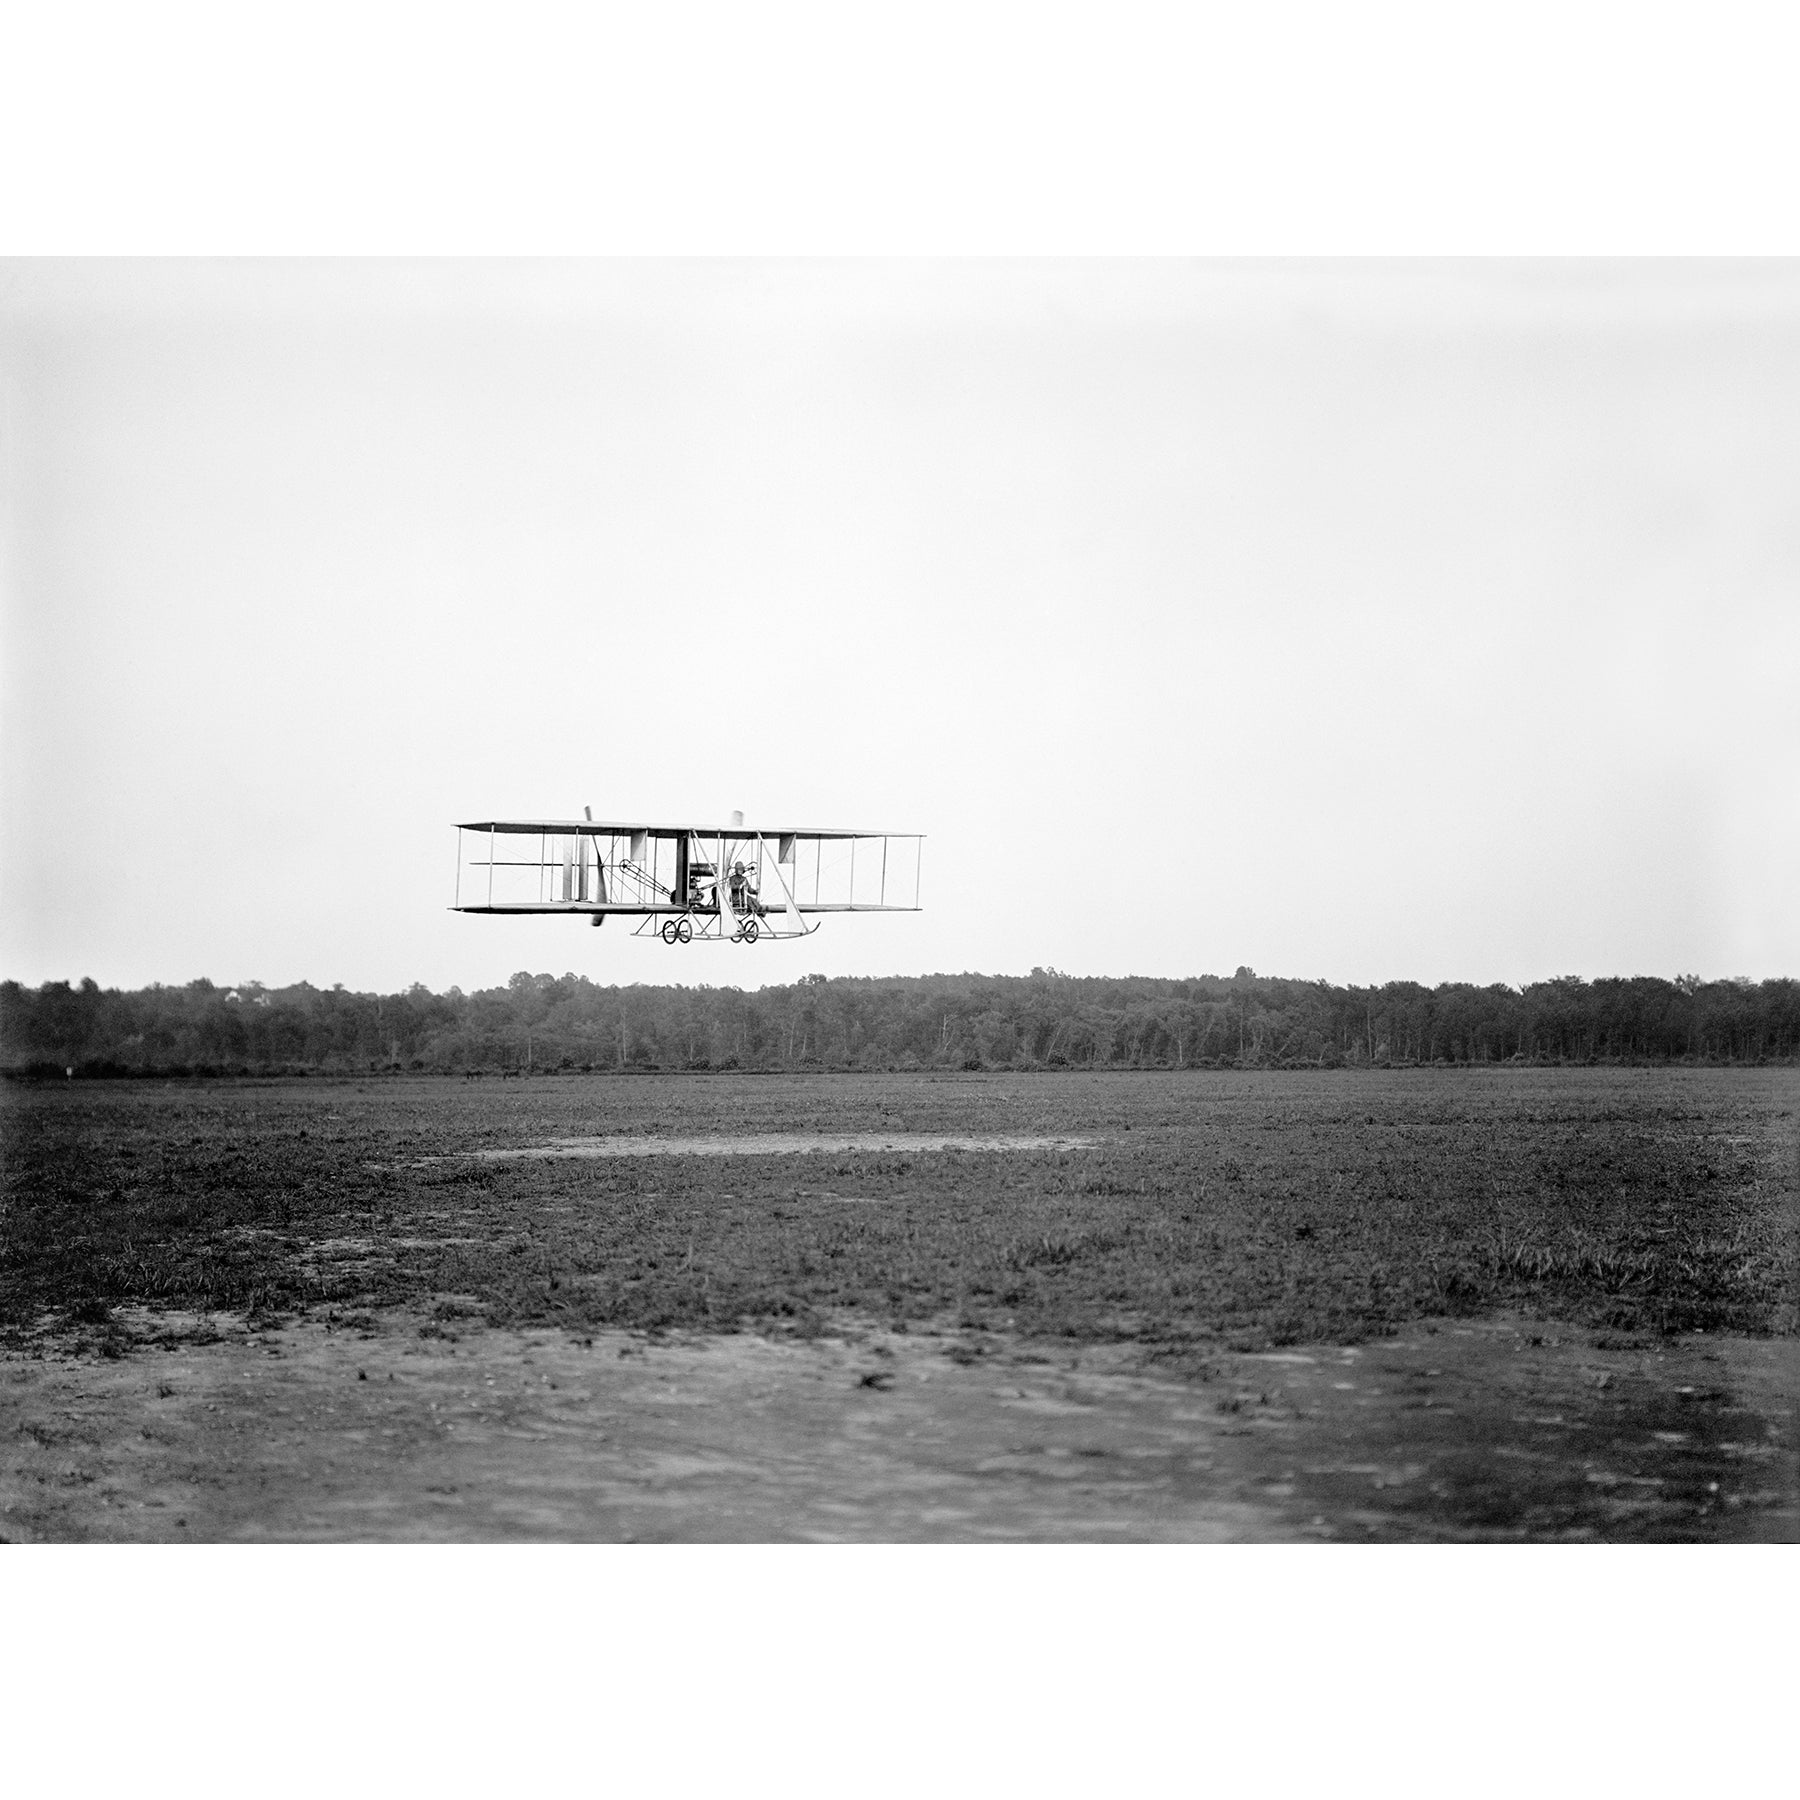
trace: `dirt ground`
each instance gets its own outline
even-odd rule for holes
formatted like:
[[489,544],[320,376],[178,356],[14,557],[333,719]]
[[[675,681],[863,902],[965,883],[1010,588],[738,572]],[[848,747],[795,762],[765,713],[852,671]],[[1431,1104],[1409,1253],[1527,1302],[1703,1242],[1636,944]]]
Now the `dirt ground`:
[[58,1334],[0,1357],[0,1539],[30,1541],[1157,1541],[1554,1539],[1787,1541],[1800,1540],[1800,1478],[1795,1421],[1800,1341],[1695,1335],[1624,1343],[1534,1320],[1427,1321],[1365,1346],[1217,1355],[1175,1371],[1144,1361],[1141,1351],[959,1331],[842,1330],[813,1339],[479,1327],[449,1336],[423,1312],[253,1330],[242,1318],[122,1314],[133,1345],[119,1356],[72,1355]]

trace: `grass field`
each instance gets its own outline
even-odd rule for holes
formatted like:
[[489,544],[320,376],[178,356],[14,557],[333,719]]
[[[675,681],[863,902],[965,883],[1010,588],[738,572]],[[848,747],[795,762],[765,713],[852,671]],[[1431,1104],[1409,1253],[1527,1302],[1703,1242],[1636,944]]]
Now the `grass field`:
[[[1507,1309],[1624,1332],[1795,1331],[1798,1075],[1789,1071],[1613,1070],[1305,1074],[743,1076],[9,1085],[3,1094],[6,1157],[0,1324],[14,1333],[54,1317],[104,1351],[114,1308],[129,1304],[268,1315],[428,1306],[443,1323],[813,1331],[844,1309],[894,1328],[947,1317],[965,1326],[1082,1340],[1130,1340],[1150,1351],[1363,1341],[1425,1316],[1475,1316]],[[822,1131],[1084,1134],[1084,1150],[516,1159],[483,1156],[570,1136]]]

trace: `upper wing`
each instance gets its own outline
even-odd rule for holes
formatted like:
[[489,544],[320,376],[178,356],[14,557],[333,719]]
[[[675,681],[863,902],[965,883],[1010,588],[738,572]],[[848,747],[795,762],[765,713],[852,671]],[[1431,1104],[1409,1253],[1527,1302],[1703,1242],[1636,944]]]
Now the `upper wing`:
[[755,836],[822,840],[915,836],[860,828],[834,828],[782,825],[698,823],[683,821],[608,821],[581,819],[515,819],[460,822],[457,829],[498,834],[616,836],[643,833],[662,837],[690,835],[706,838],[742,839]]

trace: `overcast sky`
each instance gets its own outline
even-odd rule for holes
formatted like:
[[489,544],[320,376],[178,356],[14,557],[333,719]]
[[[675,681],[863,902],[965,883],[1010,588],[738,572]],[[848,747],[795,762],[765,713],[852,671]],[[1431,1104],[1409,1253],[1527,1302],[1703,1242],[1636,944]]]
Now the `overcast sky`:
[[[0,263],[0,578],[4,583],[0,974],[24,980],[490,985],[517,969],[750,986],[811,972],[1064,971],[1523,982],[1562,973],[1800,974],[1800,264],[705,263],[262,264]],[[807,943],[671,950],[620,927],[451,914],[455,819],[580,814],[722,816],[927,832],[922,915],[830,921]]]

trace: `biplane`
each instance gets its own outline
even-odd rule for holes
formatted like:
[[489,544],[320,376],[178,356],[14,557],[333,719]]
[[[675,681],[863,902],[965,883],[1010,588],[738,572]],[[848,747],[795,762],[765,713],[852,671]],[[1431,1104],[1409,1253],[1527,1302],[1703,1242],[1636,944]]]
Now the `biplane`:
[[584,916],[597,928],[612,916],[638,920],[634,935],[658,935],[667,943],[759,941],[805,936],[819,929],[811,914],[919,911],[923,835],[805,827],[747,827],[740,812],[723,825],[595,821],[588,808],[582,820],[495,820],[458,824],[455,911],[494,914],[562,914]]

